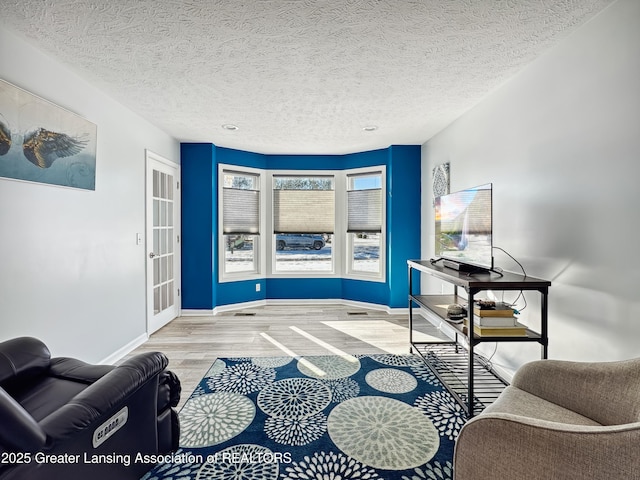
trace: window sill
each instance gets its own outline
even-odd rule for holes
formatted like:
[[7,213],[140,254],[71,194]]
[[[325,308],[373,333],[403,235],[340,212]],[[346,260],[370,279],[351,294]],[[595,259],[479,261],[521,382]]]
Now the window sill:
[[381,283],[386,283],[386,279],[384,276],[374,275],[361,274],[357,273],[351,273],[341,277],[348,280],[363,281]]
[[257,272],[247,273],[244,272],[240,273],[230,273],[219,276],[218,283],[223,283],[236,282],[256,280],[261,280],[265,278],[263,274],[255,273]]

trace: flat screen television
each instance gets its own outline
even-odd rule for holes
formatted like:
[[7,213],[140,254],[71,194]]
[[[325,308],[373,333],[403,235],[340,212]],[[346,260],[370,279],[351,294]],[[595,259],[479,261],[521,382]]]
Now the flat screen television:
[[474,269],[491,270],[493,266],[492,243],[492,184],[486,184],[437,197],[435,201],[435,253],[437,257],[445,260],[445,265],[462,270],[470,270]]

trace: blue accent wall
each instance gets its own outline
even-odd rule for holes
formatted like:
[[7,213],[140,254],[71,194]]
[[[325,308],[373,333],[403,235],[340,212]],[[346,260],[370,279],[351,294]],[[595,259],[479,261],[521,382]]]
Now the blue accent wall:
[[272,299],[338,299],[342,298],[342,294],[341,285],[342,279],[338,278],[310,278],[306,279],[296,278],[270,278],[267,282],[267,298]]
[[[394,146],[384,149],[345,155],[266,155],[224,148],[209,144],[181,144],[182,194],[182,286],[183,290],[182,309],[212,309],[218,306],[268,299],[343,299],[398,308],[407,306],[408,282],[406,260],[420,257],[420,146]],[[386,282],[375,282],[343,278],[266,278],[258,280],[218,283],[217,184],[218,163],[270,170],[341,170],[386,165],[387,223]],[[260,293],[255,291],[255,283],[261,283]]]
[[215,305],[215,286],[214,276],[217,271],[216,238],[217,194],[216,196],[217,171],[214,167],[216,160],[216,150],[213,144],[181,144],[181,212],[182,234],[181,248],[182,264],[182,307],[189,309],[212,309]]
[[[387,170],[387,263],[388,267],[387,281],[389,289],[388,305],[395,308],[408,305],[408,286],[407,259],[420,259],[421,192],[421,167],[420,160],[421,146],[391,146],[388,153],[390,158]],[[417,283],[414,291],[419,291]]]
[[[243,280],[239,281],[218,283],[216,289],[217,293],[215,306],[226,305],[256,301],[268,298],[267,294],[268,286],[274,279],[263,279],[257,280]],[[259,282],[261,286],[260,292],[256,292],[255,286]],[[214,280],[218,278],[216,269]]]

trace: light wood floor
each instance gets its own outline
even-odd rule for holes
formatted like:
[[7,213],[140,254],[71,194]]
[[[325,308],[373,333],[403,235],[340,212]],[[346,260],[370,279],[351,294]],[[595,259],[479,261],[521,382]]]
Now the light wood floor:
[[409,353],[408,314],[390,315],[382,311],[336,305],[315,305],[291,306],[265,306],[201,317],[179,317],[152,335],[146,343],[132,352],[129,356],[148,351],[160,351],[166,354],[170,361],[169,368],[177,374],[181,381],[183,393],[180,406],[184,403],[213,362],[219,357],[324,355],[345,353],[356,354],[390,353],[403,354]]

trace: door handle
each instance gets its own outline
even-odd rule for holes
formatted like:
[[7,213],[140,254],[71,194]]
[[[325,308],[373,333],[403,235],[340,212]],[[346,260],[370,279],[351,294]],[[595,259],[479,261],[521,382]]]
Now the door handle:
[[155,252],[151,252],[150,254],[149,252],[149,258],[153,259],[155,257],[160,255],[153,253]]

